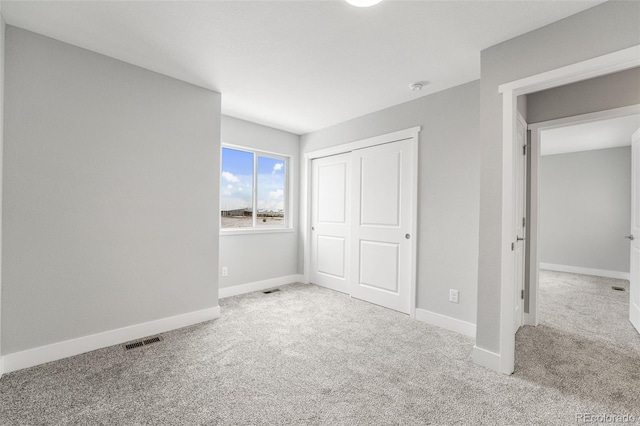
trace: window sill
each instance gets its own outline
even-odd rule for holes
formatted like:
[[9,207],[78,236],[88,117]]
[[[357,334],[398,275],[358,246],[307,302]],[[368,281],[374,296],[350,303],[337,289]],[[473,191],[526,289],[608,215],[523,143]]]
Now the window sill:
[[295,229],[291,227],[287,228],[273,228],[257,229],[253,228],[249,229],[241,229],[243,228],[235,229],[220,229],[219,235],[222,236],[245,235],[269,234],[276,233],[291,233],[295,232]]

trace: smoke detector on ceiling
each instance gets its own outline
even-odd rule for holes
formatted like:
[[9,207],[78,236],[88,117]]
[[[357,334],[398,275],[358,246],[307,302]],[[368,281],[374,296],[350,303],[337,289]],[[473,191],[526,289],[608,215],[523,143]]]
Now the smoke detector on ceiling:
[[411,90],[411,91],[418,92],[416,91],[421,91],[425,84],[426,83],[421,82],[417,82],[415,83],[414,83],[409,86]]

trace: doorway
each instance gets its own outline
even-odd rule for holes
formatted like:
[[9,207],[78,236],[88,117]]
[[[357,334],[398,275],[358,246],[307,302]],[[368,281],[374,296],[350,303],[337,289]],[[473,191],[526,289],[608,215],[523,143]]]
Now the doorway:
[[[474,362],[506,374],[512,374],[515,366],[515,335],[513,328],[514,305],[516,286],[513,279],[515,262],[511,246],[515,239],[515,223],[514,207],[516,202],[513,195],[514,175],[512,153],[517,130],[517,98],[520,96],[625,70],[640,66],[640,44],[629,48],[513,81],[499,86],[498,90],[502,99],[502,178],[500,248],[500,304],[499,327],[499,353],[490,352],[476,345],[473,351]],[[529,254],[533,254],[536,250],[530,249]]]
[[[525,319],[525,324],[536,326],[540,323],[540,269],[618,279],[629,279],[630,265],[629,237],[631,218],[631,188],[633,181],[631,174],[631,135],[640,123],[640,105],[636,105],[539,123],[530,126],[531,136],[530,238],[528,288]],[[541,207],[541,186],[546,187],[546,204]],[[548,179],[559,179],[554,183]],[[540,175],[546,170],[547,176]]]
[[628,395],[628,390],[637,387],[636,373],[640,360],[640,340],[637,332],[629,321],[633,302],[630,293],[629,272],[633,257],[627,237],[632,223],[632,188],[637,179],[632,173],[632,133],[640,124],[640,108],[632,107],[567,118],[532,125],[532,175],[536,176],[532,199],[531,240],[537,243],[536,255],[540,262],[532,263],[531,274],[537,280],[530,282],[531,295],[536,301],[529,306],[528,321],[535,319],[535,327],[523,327],[516,336],[515,375],[585,400],[598,402],[616,394],[616,402],[624,406],[634,406],[634,397]]

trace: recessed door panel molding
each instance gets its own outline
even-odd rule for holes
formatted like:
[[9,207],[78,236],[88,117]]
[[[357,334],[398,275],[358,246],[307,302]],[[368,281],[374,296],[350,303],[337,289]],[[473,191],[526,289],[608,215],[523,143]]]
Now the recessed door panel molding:
[[[361,172],[358,180],[361,194],[360,225],[391,226],[396,227],[400,226],[401,186],[401,172],[402,154],[401,150],[389,152],[387,149],[370,152],[364,150],[358,153],[360,157],[360,168]],[[386,200],[382,204],[380,200]]]
[[344,224],[347,220],[346,215],[346,206],[347,202],[346,197],[347,191],[346,187],[347,179],[347,162],[340,162],[318,166],[318,203],[316,204],[317,212],[317,221],[323,223],[340,223]]
[[351,155],[348,153],[315,159],[311,162],[311,260],[310,282],[322,286],[345,293],[349,291],[349,275],[351,258],[350,241],[350,228],[351,206],[350,202],[351,182]]
[[374,241],[360,240],[360,261],[359,274],[360,280],[358,285],[362,286],[366,286],[385,291],[398,295],[399,283],[399,244]]
[[322,235],[317,238],[317,265],[318,273],[328,275],[341,279],[345,279],[345,254],[346,256],[345,244],[346,238]]

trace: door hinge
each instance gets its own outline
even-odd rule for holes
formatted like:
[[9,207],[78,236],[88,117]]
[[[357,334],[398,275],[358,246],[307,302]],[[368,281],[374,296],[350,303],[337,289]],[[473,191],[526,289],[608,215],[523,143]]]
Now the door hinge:
[[527,145],[523,145],[523,155],[526,155],[527,153]]
[[511,251],[514,251],[515,247],[515,243],[513,241],[511,244]]
[[526,218],[524,217],[523,216],[522,223],[523,228],[526,227]]
[[521,299],[524,300],[525,296],[525,292],[523,288],[521,291]]

